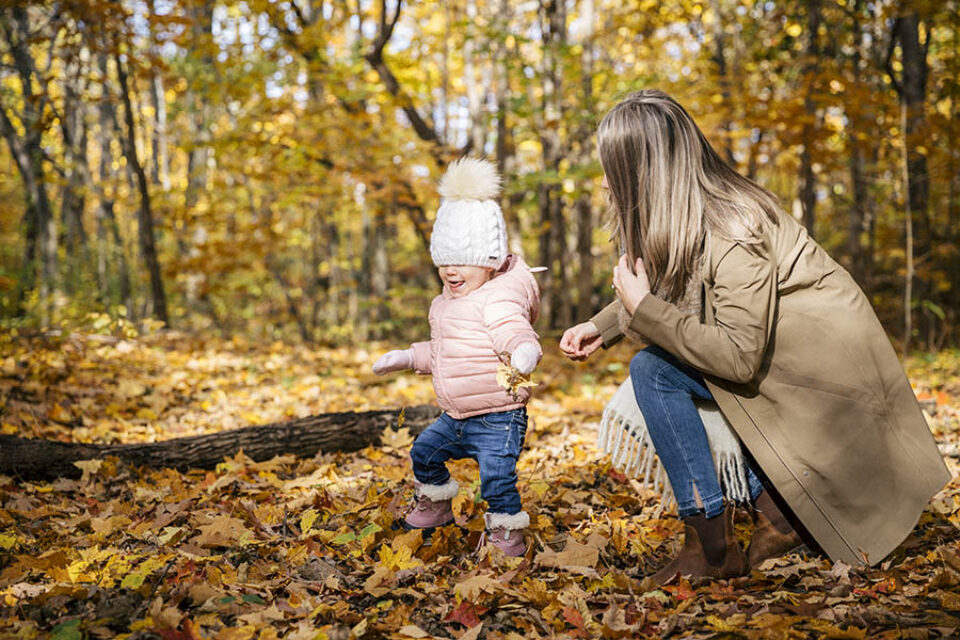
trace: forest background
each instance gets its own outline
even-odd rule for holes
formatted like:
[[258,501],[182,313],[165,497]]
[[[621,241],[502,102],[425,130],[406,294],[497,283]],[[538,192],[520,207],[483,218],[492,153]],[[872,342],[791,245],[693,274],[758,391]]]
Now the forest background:
[[933,349],[956,343],[960,294],[960,144],[960,3],[955,0],[864,1],[642,0],[456,0],[441,3],[169,0],[71,2],[3,3],[0,18],[0,249],[0,320],[5,327],[101,328],[117,322],[262,339],[298,339],[315,344],[361,344],[371,338],[422,338],[426,333],[425,308],[440,287],[428,255],[429,232],[438,201],[435,182],[448,162],[468,152],[493,159],[505,177],[503,200],[512,249],[544,267],[542,331],[562,329],[608,303],[612,255],[594,133],[601,115],[633,89],[657,87],[684,103],[728,163],[769,189],[859,281],[900,345]]
[[[0,637],[91,638],[464,638],[941,638],[960,630],[960,302],[960,0],[453,0],[438,3],[389,0],[82,0],[0,1],[0,396],[0,454],[18,438],[37,440],[51,462],[59,446],[154,443],[179,451],[188,436],[213,435],[227,442],[237,427],[377,410],[398,418],[364,449],[254,459],[242,450],[202,469],[148,468],[109,455],[76,463],[73,478],[24,478],[15,465],[0,476]],[[769,189],[860,282],[901,352],[908,375],[954,479],[931,502],[910,538],[875,568],[851,567],[814,554],[781,557],[732,582],[679,581],[660,590],[644,577],[675,553],[682,525],[652,492],[617,471],[593,444],[603,405],[622,381],[633,345],[622,343],[582,364],[565,360],[556,348],[559,331],[608,303],[614,257],[593,134],[601,116],[627,93],[640,88],[663,88],[685,105],[729,164]],[[428,250],[438,179],[449,162],[467,153],[493,159],[506,179],[502,201],[513,250],[542,266],[544,359],[538,368],[518,486],[531,519],[526,559],[477,550],[484,523],[475,464],[455,462],[457,527],[445,527],[429,540],[392,530],[411,501],[412,407],[435,402],[429,377],[371,374],[376,355],[429,335],[425,309],[440,287]],[[293,446],[265,426],[258,431],[285,453]],[[744,511],[736,527],[744,544],[752,528]]]

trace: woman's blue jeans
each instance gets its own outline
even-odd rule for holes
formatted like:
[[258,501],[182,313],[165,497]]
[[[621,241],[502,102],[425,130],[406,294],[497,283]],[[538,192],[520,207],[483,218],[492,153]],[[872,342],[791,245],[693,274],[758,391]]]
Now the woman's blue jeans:
[[[706,386],[700,373],[661,348],[651,345],[637,354],[630,363],[630,373],[637,401],[658,456],[670,480],[678,507],[678,515],[682,517],[694,515],[700,511],[696,497],[698,493],[705,514],[709,519],[723,512],[723,494],[712,457],[705,430],[694,400],[713,400],[712,395]],[[763,491],[763,486],[754,469],[748,465],[747,476],[751,496],[754,500]]]
[[487,501],[490,513],[514,515],[522,510],[521,498],[517,488],[516,464],[524,443],[527,425],[527,413],[525,408],[479,415],[460,420],[450,416],[445,412],[432,424],[418,436],[411,449],[411,456],[414,474],[418,481],[425,484],[442,485],[451,478],[445,464],[447,460],[471,458],[478,462],[481,482],[481,497]]

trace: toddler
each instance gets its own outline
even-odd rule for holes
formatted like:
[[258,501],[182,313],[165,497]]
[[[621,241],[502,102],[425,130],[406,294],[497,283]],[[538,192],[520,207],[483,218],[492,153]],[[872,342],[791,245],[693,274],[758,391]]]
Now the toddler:
[[430,250],[444,287],[432,303],[428,314],[432,340],[412,344],[409,349],[390,351],[375,362],[372,369],[377,375],[408,369],[431,376],[442,415],[415,440],[411,452],[416,488],[416,504],[403,522],[405,527],[431,530],[454,521],[451,503],[459,488],[446,469],[446,460],[469,458],[478,461],[482,495],[489,507],[485,517],[487,539],[510,556],[521,556],[527,549],[522,535],[530,523],[517,490],[516,464],[526,436],[528,389],[523,387],[512,391],[499,386],[495,376],[502,358],[524,375],[536,368],[542,354],[537,334],[532,327],[540,309],[539,286],[522,258],[508,254],[505,223],[496,199],[501,181],[492,163],[467,157],[451,164],[438,186],[442,200],[433,228]]

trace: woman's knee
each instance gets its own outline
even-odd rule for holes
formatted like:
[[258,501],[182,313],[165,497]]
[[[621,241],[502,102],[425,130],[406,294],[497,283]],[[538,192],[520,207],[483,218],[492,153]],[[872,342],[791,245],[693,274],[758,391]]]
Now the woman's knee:
[[631,360],[629,366],[630,375],[635,388],[644,387],[651,387],[658,373],[664,366],[664,360],[659,355],[653,347],[648,347],[635,355]]

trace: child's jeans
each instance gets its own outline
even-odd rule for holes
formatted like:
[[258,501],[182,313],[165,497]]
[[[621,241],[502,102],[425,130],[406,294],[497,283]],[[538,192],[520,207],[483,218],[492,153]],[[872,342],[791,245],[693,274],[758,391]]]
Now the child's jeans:
[[442,485],[449,481],[450,475],[445,465],[446,460],[470,458],[478,461],[481,483],[481,496],[488,504],[490,513],[514,515],[522,510],[521,500],[517,488],[516,464],[525,439],[527,424],[526,408],[484,414],[458,420],[443,412],[437,420],[418,436],[410,450],[415,478],[422,484]]

